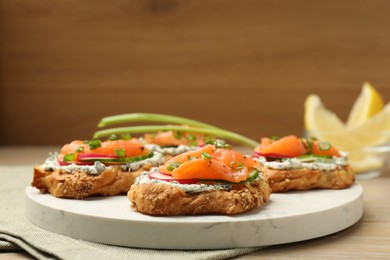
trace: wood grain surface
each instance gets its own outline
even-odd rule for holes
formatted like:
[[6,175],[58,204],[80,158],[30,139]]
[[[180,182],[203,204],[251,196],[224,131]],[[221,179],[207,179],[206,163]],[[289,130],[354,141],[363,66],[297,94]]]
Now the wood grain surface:
[[91,137],[101,117],[114,114],[136,112],[151,112],[173,114],[201,120],[257,139],[265,135],[303,134],[303,102],[311,92],[320,95],[325,105],[345,120],[354,100],[358,95],[364,81],[368,80],[381,92],[386,101],[390,101],[390,30],[389,1],[306,1],[250,1],[216,0],[208,1],[148,0],[140,1],[118,0],[106,1],[94,0],[37,0],[33,1],[2,0],[0,7],[0,145],[56,145],[75,139],[87,139]]

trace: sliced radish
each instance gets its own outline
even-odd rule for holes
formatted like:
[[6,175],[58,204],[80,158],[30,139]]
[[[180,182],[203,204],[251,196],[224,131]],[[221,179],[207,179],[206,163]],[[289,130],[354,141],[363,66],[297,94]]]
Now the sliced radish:
[[292,158],[295,156],[287,156],[282,154],[270,153],[261,153],[254,151],[252,155],[252,157],[257,158],[263,156],[261,157],[276,158]]
[[80,161],[97,160],[101,159],[105,160],[110,159],[118,159],[119,157],[115,155],[100,154],[86,153],[84,154],[79,154],[78,158]]
[[199,180],[195,179],[176,179],[174,178],[170,175],[164,174],[160,172],[150,172],[148,175],[149,179],[155,179],[170,182],[172,181],[176,181],[180,183],[181,184],[194,184],[199,183]]

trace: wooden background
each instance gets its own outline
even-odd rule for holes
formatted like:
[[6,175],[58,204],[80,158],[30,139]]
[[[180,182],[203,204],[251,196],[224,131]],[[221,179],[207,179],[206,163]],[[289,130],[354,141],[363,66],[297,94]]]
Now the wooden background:
[[257,139],[264,135],[303,134],[303,102],[310,93],[319,94],[327,107],[335,111],[342,119],[346,118],[354,100],[360,92],[363,82],[368,80],[381,92],[386,101],[390,101],[390,1],[311,1],[307,0],[293,1],[243,1],[220,0],[206,1],[150,0],[140,1],[118,0],[107,1],[99,0],[2,0],[0,6],[0,145],[57,145],[75,139],[87,139],[91,137],[101,117],[114,114],[136,112],[153,112],[173,114],[201,120]]

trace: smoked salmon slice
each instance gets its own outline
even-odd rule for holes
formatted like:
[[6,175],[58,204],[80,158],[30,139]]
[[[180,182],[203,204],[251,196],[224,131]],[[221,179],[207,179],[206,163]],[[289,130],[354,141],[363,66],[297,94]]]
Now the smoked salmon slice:
[[184,153],[177,156],[169,160],[163,165],[159,167],[161,173],[171,175],[175,179],[191,179],[218,180],[223,180],[236,183],[248,179],[250,172],[258,167],[259,163],[251,158],[235,151],[229,148],[217,148],[213,145],[207,145],[197,150]]
[[123,157],[129,157],[142,156],[146,155],[150,153],[144,146],[141,141],[136,138],[126,140],[122,139],[118,140],[113,140],[103,141],[95,140],[87,142],[88,141],[76,140],[70,143],[63,146],[58,157],[61,162],[65,156],[70,155],[74,156],[72,162],[80,162],[79,157],[80,154],[85,154],[102,156]]
[[201,134],[190,133],[186,133],[175,131],[165,131],[161,132],[144,134],[144,138],[147,143],[160,145],[161,146],[177,146],[181,145],[194,146],[203,146],[205,142],[205,136]]
[[315,139],[309,138],[307,139],[303,138],[299,138],[293,135],[290,135],[274,140],[270,138],[261,138],[261,144],[255,148],[255,153],[261,156],[267,157],[280,158],[289,158],[298,157],[304,155],[317,155],[334,156],[338,157],[341,156],[337,148],[332,145],[328,142],[323,141],[319,141]]

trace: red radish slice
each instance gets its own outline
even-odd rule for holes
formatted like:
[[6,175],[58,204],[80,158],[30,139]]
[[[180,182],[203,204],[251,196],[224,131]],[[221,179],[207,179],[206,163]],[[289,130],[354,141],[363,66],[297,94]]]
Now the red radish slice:
[[109,159],[118,159],[119,157],[115,155],[99,154],[85,153],[87,154],[80,154],[78,155],[78,159],[82,161],[89,160]]
[[252,157],[257,158],[263,156],[261,157],[277,158],[292,158],[294,157],[283,155],[283,154],[267,153],[261,153],[254,151],[252,155]]
[[149,179],[155,179],[169,182],[174,181],[176,181],[180,183],[181,184],[195,184],[200,182],[196,179],[175,179],[170,175],[165,174],[158,172],[150,172],[148,175]]

